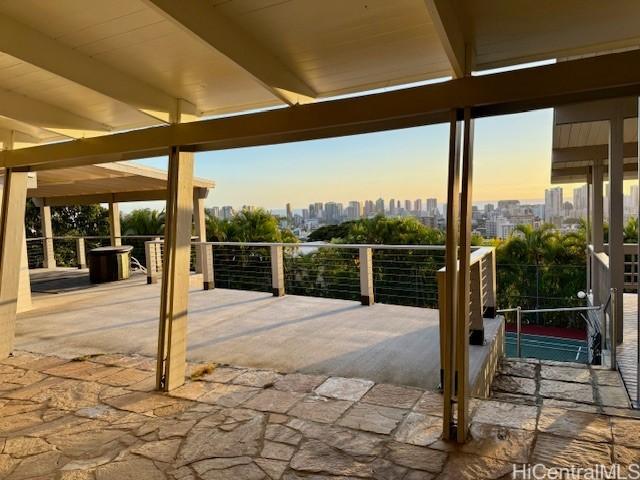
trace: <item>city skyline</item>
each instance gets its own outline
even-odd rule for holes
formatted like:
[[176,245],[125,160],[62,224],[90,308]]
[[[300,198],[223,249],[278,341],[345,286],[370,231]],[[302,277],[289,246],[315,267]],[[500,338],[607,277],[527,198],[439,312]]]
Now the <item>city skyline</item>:
[[[237,208],[243,205],[260,205],[268,209],[281,209],[286,203],[303,206],[317,200],[349,202],[355,198],[419,198],[433,196],[442,199],[446,197],[447,173],[448,125],[436,125],[368,134],[275,145],[197,153],[195,157],[195,175],[217,182],[206,201],[206,206],[231,205]],[[474,203],[489,203],[504,198],[514,198],[526,202],[544,202],[544,189],[550,188],[552,132],[552,110],[539,110],[525,113],[477,120],[474,148]],[[136,162],[167,170],[167,158],[152,158]],[[554,185],[563,188],[565,197],[569,197],[576,184]],[[144,205],[162,209],[161,202]],[[132,203],[123,209],[141,208]]]

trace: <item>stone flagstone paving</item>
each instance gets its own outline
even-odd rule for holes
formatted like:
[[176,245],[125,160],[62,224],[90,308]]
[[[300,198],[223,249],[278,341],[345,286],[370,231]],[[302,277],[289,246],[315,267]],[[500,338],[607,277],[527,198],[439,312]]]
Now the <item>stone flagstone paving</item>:
[[474,400],[470,442],[461,447],[441,441],[441,395],[403,386],[375,384],[367,380],[278,372],[209,364],[190,365],[190,381],[169,395],[153,392],[155,360],[139,356],[99,355],[71,360],[19,352],[0,362],[0,478],[12,480],[33,479],[97,480],[194,479],[212,480],[307,479],[357,479],[402,480],[510,478],[514,463],[541,463],[549,467],[619,462],[624,467],[640,461],[640,412],[629,409],[627,396],[617,373],[580,366],[533,361],[504,361],[495,380],[492,400]]

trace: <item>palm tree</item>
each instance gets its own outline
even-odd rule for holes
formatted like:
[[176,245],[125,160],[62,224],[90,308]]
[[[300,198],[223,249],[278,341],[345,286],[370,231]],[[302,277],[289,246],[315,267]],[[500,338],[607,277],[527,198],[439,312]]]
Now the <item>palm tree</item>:
[[125,235],[161,235],[164,230],[164,224],[165,218],[164,211],[160,212],[146,208],[144,209],[135,209],[125,216],[122,221],[122,229]]

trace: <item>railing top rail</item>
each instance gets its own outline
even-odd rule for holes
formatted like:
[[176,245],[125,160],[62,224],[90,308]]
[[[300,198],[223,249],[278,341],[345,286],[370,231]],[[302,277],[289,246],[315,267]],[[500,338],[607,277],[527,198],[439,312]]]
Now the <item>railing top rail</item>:
[[604,307],[601,305],[599,306],[570,307],[551,308],[537,309],[520,309],[519,307],[511,308],[500,309],[496,310],[496,313],[502,313],[515,312],[520,310],[520,313],[526,314],[531,313],[549,313],[558,312],[581,311],[595,311],[600,310]]
[[[472,246],[472,251],[470,259],[470,266],[475,264],[487,255],[494,251],[496,247],[491,247],[481,246],[483,247]],[[446,267],[441,267],[438,271],[440,274],[446,272]],[[459,260],[457,263],[459,269]]]
[[[347,249],[369,248],[377,250],[434,250],[445,251],[445,245],[424,245],[420,244],[404,245],[372,244],[349,244],[327,243],[307,243],[303,242],[297,243],[271,242],[192,242],[192,244],[200,245],[227,246],[262,247],[278,246],[296,248],[324,248]],[[160,244],[162,241],[158,241]]]
[[608,269],[609,267],[609,257],[607,253],[603,252],[596,252],[593,245],[589,244],[587,247],[588,251],[594,258],[598,260],[598,262]]
[[[33,241],[50,239],[63,240],[74,240],[79,238],[90,239],[108,239],[111,237],[108,235],[70,235],[66,236],[39,237],[27,237],[26,240],[29,241]],[[115,238],[128,239],[152,239],[161,238],[164,236],[160,234],[156,234],[152,235],[121,235]]]

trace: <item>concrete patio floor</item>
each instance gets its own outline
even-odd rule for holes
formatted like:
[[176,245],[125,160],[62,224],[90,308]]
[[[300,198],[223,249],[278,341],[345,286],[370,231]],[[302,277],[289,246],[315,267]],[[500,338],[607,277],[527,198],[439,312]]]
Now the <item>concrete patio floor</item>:
[[[188,358],[193,361],[206,360],[258,368],[272,368],[280,371],[329,374],[370,379],[379,382],[400,384],[435,390],[439,383],[439,323],[437,310],[380,304],[365,308],[356,302],[323,298],[288,296],[276,298],[266,293],[217,289],[209,291],[195,289],[190,292]],[[50,353],[68,357],[98,353],[135,353],[155,356],[159,305],[159,285],[146,285],[146,277],[139,275],[125,281],[89,287],[86,270],[32,270],[33,310],[19,315],[17,326],[17,348],[33,352]],[[469,348],[473,379],[489,354],[489,346]],[[487,343],[493,342],[500,325],[500,320],[485,320]]]
[[493,400],[472,400],[471,440],[463,447],[440,440],[442,399],[438,393],[359,379],[295,374],[208,364],[190,364],[191,380],[170,394],[153,393],[154,359],[133,355],[104,355],[70,360],[18,351],[15,356],[0,361],[0,477],[9,480],[40,479],[81,480],[251,480],[354,479],[403,480],[511,478],[514,466],[541,464],[542,469],[620,464],[621,473],[640,461],[640,412],[617,406],[620,394],[626,395],[617,372],[537,361],[511,361],[502,363]]

